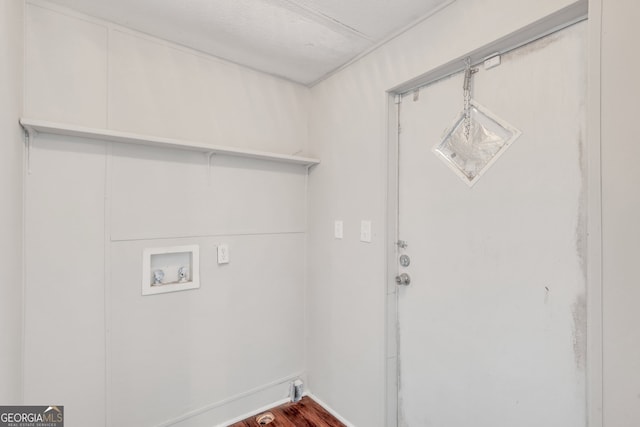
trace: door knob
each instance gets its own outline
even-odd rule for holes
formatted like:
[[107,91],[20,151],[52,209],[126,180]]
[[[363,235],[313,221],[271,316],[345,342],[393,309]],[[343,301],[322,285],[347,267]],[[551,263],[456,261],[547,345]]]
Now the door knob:
[[406,273],[402,273],[395,278],[397,285],[407,286],[411,283],[411,279],[409,275]]

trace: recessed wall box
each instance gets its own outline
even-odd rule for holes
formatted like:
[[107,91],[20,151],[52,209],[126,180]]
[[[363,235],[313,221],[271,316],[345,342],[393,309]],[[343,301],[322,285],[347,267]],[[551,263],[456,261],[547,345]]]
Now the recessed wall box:
[[191,289],[195,289],[200,287],[199,276],[199,245],[187,245],[185,246],[164,247],[156,248],[147,248],[143,250],[142,295],[152,295],[162,293],[179,291]]

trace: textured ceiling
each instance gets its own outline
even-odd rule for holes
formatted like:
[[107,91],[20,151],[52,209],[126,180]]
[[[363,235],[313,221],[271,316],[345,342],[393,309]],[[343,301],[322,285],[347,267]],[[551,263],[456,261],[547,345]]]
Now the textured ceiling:
[[305,84],[311,84],[392,35],[423,18],[452,0],[53,0],[53,2],[95,17],[100,18],[262,71]]

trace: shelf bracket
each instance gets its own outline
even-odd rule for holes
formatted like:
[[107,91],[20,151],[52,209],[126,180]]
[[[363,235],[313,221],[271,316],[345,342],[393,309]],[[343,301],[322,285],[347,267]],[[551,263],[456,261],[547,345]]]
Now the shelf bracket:
[[37,131],[32,128],[23,126],[23,128],[25,139],[25,151],[26,151],[25,155],[26,171],[29,176],[31,173],[31,148],[32,142],[35,138]]
[[207,153],[206,152],[207,162],[207,178],[209,186],[213,185],[212,184],[211,177],[212,160],[212,158],[217,154],[215,151],[211,151]]

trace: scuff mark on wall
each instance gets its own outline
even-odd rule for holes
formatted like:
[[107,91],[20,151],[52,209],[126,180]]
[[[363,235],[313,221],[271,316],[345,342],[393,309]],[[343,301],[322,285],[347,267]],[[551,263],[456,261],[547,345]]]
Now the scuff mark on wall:
[[577,368],[580,370],[584,370],[585,366],[586,352],[586,329],[587,323],[586,300],[586,295],[583,293],[578,295],[572,306],[573,329],[572,332],[574,356]]
[[586,176],[586,168],[584,152],[584,146],[583,129],[578,130],[578,152],[579,156],[578,160],[581,179],[581,186],[578,201],[578,214],[575,233],[576,243],[576,251],[582,274],[586,284],[587,274],[587,262],[586,258],[587,248],[587,219],[586,215],[587,209],[587,189],[585,184]]
[[[585,284],[587,279],[587,262],[586,258],[587,250],[587,219],[586,215],[587,209],[586,167],[586,160],[584,154],[584,133],[582,127],[578,131],[577,139],[578,147],[578,163],[581,180],[581,185],[578,199],[577,216],[575,234],[576,254],[582,276]],[[576,298],[572,306],[573,329],[572,332],[574,356],[577,368],[580,370],[585,370],[587,323],[587,310],[586,293],[581,293]]]

